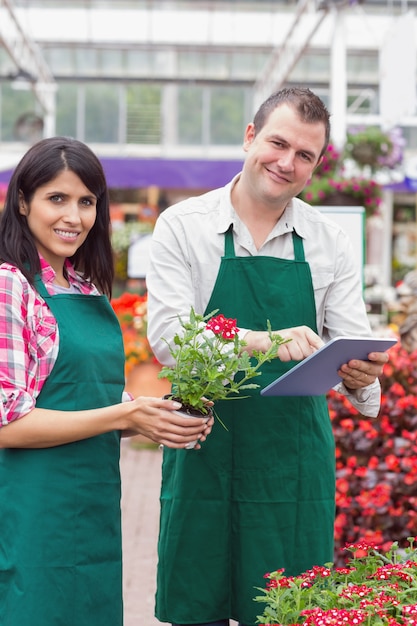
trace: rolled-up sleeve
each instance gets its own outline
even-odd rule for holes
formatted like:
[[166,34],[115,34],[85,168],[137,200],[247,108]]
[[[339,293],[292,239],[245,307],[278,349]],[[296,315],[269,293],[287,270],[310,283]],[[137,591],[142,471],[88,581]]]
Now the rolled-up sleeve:
[[347,397],[353,406],[364,416],[376,418],[378,415],[380,410],[381,396],[381,387],[378,379],[373,383],[366,387],[355,390],[348,390],[342,382],[333,388],[338,392]]

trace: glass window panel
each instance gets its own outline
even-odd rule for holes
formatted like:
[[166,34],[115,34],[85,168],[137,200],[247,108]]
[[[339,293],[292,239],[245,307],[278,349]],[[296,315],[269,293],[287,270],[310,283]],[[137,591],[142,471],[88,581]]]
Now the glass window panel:
[[409,150],[413,150],[413,151],[417,150],[417,127],[413,126],[413,127],[406,126],[408,127],[402,127],[403,135],[406,141],[406,149]]
[[136,144],[153,144],[158,145],[161,141],[161,87],[154,85],[142,84],[144,85],[129,85],[126,90],[127,104],[127,120],[126,139],[127,143]]
[[245,125],[245,93],[244,89],[230,87],[232,88],[213,88],[211,98],[210,124],[211,130],[211,143],[215,145],[238,145],[242,142]]
[[230,59],[228,53],[218,52],[208,52],[205,56],[205,63],[207,75],[211,78],[227,78],[230,74],[229,65]]
[[16,72],[16,68],[14,63],[10,57],[10,56],[4,47],[0,46],[0,71],[2,76],[7,76],[11,73]]
[[72,48],[48,48],[43,51],[45,59],[53,74],[59,75],[72,76],[75,72],[75,50]]
[[150,52],[146,50],[128,50],[126,56],[126,63],[125,68],[127,76],[146,76],[150,75],[151,69]]
[[241,51],[237,52],[231,52],[230,59],[231,79],[242,79],[253,80],[263,68],[267,58],[267,54],[244,52]]
[[203,104],[203,91],[201,87],[193,86],[179,87],[178,92],[178,140],[180,144],[197,145],[201,145],[202,141],[202,134],[203,122],[202,118]]
[[98,52],[96,49],[86,48],[77,48],[75,51],[75,61],[76,65],[75,72],[80,75],[97,76],[98,70],[98,63],[97,58]]
[[347,114],[377,114],[379,107],[379,102],[378,91],[373,89],[366,89],[362,90],[356,89],[349,89],[347,99]]
[[39,108],[34,93],[30,90],[16,90],[11,87],[12,83],[3,83],[1,86],[1,137],[2,141],[30,141],[40,139],[42,135],[42,130],[39,137],[39,127],[35,128],[37,119],[44,117],[39,112]]
[[378,55],[364,54],[359,55],[354,53],[347,55],[347,70],[348,82],[359,84],[363,83],[367,84],[375,82],[375,78],[379,73],[379,64]]
[[155,51],[150,55],[151,69],[151,75],[154,77],[173,77],[176,73],[176,53],[172,50],[158,50],[160,51]]
[[194,78],[203,75],[204,63],[204,56],[202,52],[192,51],[187,52],[183,51],[179,51],[177,58],[177,65],[178,75],[181,77]]
[[61,83],[56,93],[56,131],[58,135],[60,135],[76,137],[77,131],[77,94],[78,88],[77,84]]
[[330,59],[328,55],[318,54],[312,54],[309,52],[297,62],[291,75],[291,81],[298,81],[301,83],[321,82],[328,81],[330,77]]
[[119,107],[119,91],[111,84],[90,84],[85,86],[85,140],[88,144],[90,142],[103,143],[117,143],[118,139]]
[[124,51],[120,50],[112,49],[104,49],[99,51],[100,74],[105,75],[111,75],[111,76],[124,74]]

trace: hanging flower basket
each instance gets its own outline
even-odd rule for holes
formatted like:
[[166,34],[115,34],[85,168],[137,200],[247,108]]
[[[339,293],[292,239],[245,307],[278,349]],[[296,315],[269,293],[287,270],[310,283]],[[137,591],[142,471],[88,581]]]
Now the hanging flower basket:
[[344,151],[344,158],[352,159],[361,167],[369,167],[373,173],[385,168],[390,169],[395,169],[403,161],[403,151],[406,142],[402,135],[401,129],[396,128],[386,132],[377,127],[360,127],[362,128],[351,129],[347,135],[347,139]]

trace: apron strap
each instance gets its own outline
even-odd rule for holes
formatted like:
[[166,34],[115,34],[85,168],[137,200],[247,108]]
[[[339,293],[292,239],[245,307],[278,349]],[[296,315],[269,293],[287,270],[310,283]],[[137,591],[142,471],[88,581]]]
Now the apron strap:
[[294,253],[294,257],[296,261],[305,261],[304,249],[303,244],[302,238],[297,234],[295,230],[294,231],[293,229],[292,234]]
[[36,274],[34,280],[35,286],[37,291],[40,296],[44,298],[49,296],[49,294],[39,274]]
[[[296,261],[305,261],[304,249],[303,244],[302,238],[293,229],[292,236],[294,252],[294,257]],[[224,256],[227,258],[232,258],[236,257],[235,252],[233,236],[233,224],[231,224],[225,234],[225,243]]]
[[235,253],[233,234],[233,224],[230,224],[229,228],[228,229],[225,234],[225,243],[224,256],[229,258],[233,258],[236,256]]

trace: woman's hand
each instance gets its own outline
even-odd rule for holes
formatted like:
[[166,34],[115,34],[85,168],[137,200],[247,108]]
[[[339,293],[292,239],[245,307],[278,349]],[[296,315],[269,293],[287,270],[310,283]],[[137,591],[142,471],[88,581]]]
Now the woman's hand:
[[213,417],[208,418],[190,417],[184,417],[174,412],[181,408],[181,404],[175,401],[143,396],[140,396],[130,402],[124,404],[129,411],[126,417],[128,426],[122,431],[122,436],[132,436],[140,434],[162,445],[173,448],[184,448],[189,443],[197,439],[199,442],[194,449],[200,449],[200,442],[204,442],[211,431],[214,421]]

